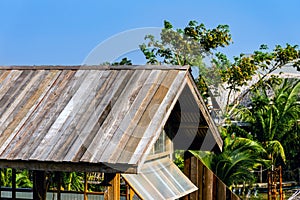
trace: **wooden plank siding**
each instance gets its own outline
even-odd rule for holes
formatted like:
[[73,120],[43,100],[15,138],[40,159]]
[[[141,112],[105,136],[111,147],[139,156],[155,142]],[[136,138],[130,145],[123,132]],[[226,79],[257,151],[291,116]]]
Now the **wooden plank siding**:
[[198,187],[198,190],[188,195],[183,198],[185,200],[190,200],[194,199],[201,200],[239,200],[240,198],[229,189],[214,173],[201,162],[202,161],[189,152],[187,151],[185,152],[184,171],[185,175]]
[[[183,88],[190,88],[189,98],[195,98],[196,106],[200,106],[206,121],[203,126],[196,126],[200,136],[204,138],[209,128],[219,148],[221,148],[220,137],[213,126],[213,122],[206,108],[195,88],[187,67],[144,66],[5,66],[0,67],[0,167],[18,166],[36,170],[47,170],[63,171],[73,167],[73,171],[92,170],[88,168],[89,163],[95,171],[137,173],[138,165],[142,163],[164,127],[170,115],[172,110],[182,93]],[[189,123],[189,118],[193,118],[193,113],[181,113],[186,118],[186,127]],[[58,166],[64,169],[58,170]]]

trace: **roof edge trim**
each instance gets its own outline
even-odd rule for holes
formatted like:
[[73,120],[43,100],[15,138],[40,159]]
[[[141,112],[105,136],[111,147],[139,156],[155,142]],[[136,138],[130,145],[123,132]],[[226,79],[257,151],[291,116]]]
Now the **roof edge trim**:
[[0,70],[185,70],[183,71],[189,70],[190,66],[173,66],[153,65],[121,65],[117,66],[101,65],[69,65],[71,66],[65,65],[62,66],[58,65],[37,65],[39,66],[31,65],[25,66],[21,65],[19,66],[17,65],[14,65],[10,66],[0,66]]

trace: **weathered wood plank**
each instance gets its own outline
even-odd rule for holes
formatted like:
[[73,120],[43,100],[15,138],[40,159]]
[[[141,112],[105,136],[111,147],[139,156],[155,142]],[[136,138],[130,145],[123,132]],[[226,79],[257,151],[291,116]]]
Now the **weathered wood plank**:
[[146,80],[149,75],[150,71],[135,71],[131,78],[126,85],[122,93],[118,97],[114,107],[113,106],[110,113],[107,117],[102,126],[104,133],[106,133],[106,137],[103,137],[102,143],[101,141],[102,146],[97,153],[96,156],[100,161],[108,161],[111,156],[112,151],[107,149],[113,146],[117,147],[119,142],[120,141],[111,140],[113,136],[119,137],[118,134],[123,134],[122,130],[120,130],[120,126],[126,115],[130,110],[134,101],[139,93],[141,89],[143,84]]
[[[0,101],[8,91],[10,89],[13,87],[15,82],[22,73],[22,71],[2,71],[0,78]],[[3,107],[1,106],[2,108],[0,113],[1,115],[3,111]],[[3,105],[2,103],[1,105]]]
[[[149,154],[151,148],[161,133],[166,122],[185,84],[184,84],[186,72],[170,71],[167,73],[170,74],[168,78],[168,74],[154,96],[151,102],[144,113],[144,114],[140,121],[139,126],[135,130],[131,143],[130,140],[127,144],[128,149],[124,148],[124,152],[131,151],[132,155],[128,163],[137,163],[138,161],[145,162],[141,160],[146,158],[147,154]],[[123,160],[119,158],[119,161],[125,162],[129,159],[123,156]],[[147,127],[145,131],[144,129],[139,129],[143,127]],[[148,122],[149,126],[144,124]],[[122,154],[126,157],[128,155]],[[135,139],[138,138],[138,140]]]
[[203,175],[204,173],[204,177],[203,192],[203,199],[208,200],[212,200],[213,198],[213,174],[211,170],[209,170],[206,166],[204,169]]
[[[9,89],[1,100],[0,103],[1,107],[0,108],[0,112],[1,116],[0,121],[0,132],[2,133],[6,128],[11,121],[12,120],[8,121],[9,118],[13,112],[15,108],[21,101],[24,96],[25,96],[26,92],[21,92],[25,89],[30,89],[30,87],[26,87],[26,83],[31,79],[34,74],[29,72],[25,73],[23,72],[18,78],[15,82],[13,82],[14,87],[10,87]],[[33,84],[33,82],[30,83]]]
[[43,130],[41,131],[46,131],[42,134],[43,138],[40,142],[40,144],[31,155],[30,159],[42,160],[47,158],[48,155],[52,149],[52,145],[56,143],[60,136],[58,133],[62,134],[63,133],[58,131],[61,129],[64,124],[67,117],[71,112],[73,108],[73,104],[72,99],[80,87],[83,80],[85,80],[88,73],[88,71],[77,71],[72,80],[68,83],[68,87],[67,91],[64,95],[60,95],[59,100],[59,101],[55,102],[59,109],[55,110],[60,112],[58,113],[53,113],[56,117],[52,118],[51,125],[47,130]]
[[[198,187],[199,183],[198,170],[199,172],[198,159],[194,156],[191,157],[191,162],[190,175],[189,179]],[[199,191],[198,190],[194,192],[189,195],[190,199],[193,200],[197,200],[199,195]]]
[[[56,154],[57,159],[68,160],[73,160],[76,155],[78,155],[78,151],[81,151],[83,143],[84,143],[87,137],[95,136],[95,130],[92,130],[97,126],[97,130],[100,128],[99,119],[97,108],[98,103],[102,100],[105,95],[103,94],[107,92],[107,82],[110,78],[109,77],[111,73],[110,71],[103,71],[103,73],[99,74],[99,80],[95,81],[96,82],[95,87],[91,89],[88,99],[83,103],[86,105],[81,107],[79,113],[73,120],[76,126],[74,131],[77,131],[76,136],[72,135],[69,139],[73,140],[67,145],[62,144],[64,147],[59,154]],[[105,112],[102,109],[101,112]]]
[[90,90],[89,90],[92,86],[94,82],[97,75],[96,73],[92,73],[87,70],[87,75],[82,81],[79,87],[74,94],[68,103],[65,107],[49,130],[48,133],[49,138],[45,138],[42,142],[44,146],[44,149],[48,149],[42,153],[44,154],[38,158],[44,160],[53,160],[52,156],[56,154],[56,151],[60,151],[60,147],[59,145],[65,142],[67,146],[68,142],[66,139],[69,138],[72,134],[75,138],[77,132],[67,131],[74,129],[76,121],[74,123],[73,121],[77,114],[89,95]]
[[217,191],[217,200],[226,200],[226,186],[218,177],[217,179],[217,186],[218,184]]
[[[7,147],[14,137],[16,136],[23,125],[28,119],[33,111],[34,111],[45,94],[44,90],[48,89],[46,84],[44,87],[38,88],[34,83],[41,78],[45,78],[45,73],[41,72],[36,74],[30,81],[23,90],[18,97],[13,103],[10,108],[2,116],[6,122],[10,124],[7,127],[4,125],[6,128],[3,132],[2,136],[7,136],[4,143],[1,143],[0,152],[7,148]],[[51,81],[52,77],[48,77],[48,79],[44,82]],[[40,97],[39,93],[43,93]]]
[[[151,71],[144,70],[140,72],[135,71],[139,74],[132,74],[135,78],[130,80],[127,85],[123,93],[119,97],[116,103],[117,107],[111,111],[112,115],[109,115],[107,121],[111,122],[106,126],[110,128],[105,130],[111,133],[111,137],[106,140],[104,144],[105,151],[101,154],[97,155],[100,161],[108,161],[111,157],[114,150],[118,147],[120,143],[120,139],[125,133],[126,128],[130,125],[132,116],[137,111],[132,111],[136,99],[139,95],[143,89],[143,85],[149,76]],[[103,125],[104,132],[106,127]],[[123,123],[125,119],[126,123]]]
[[200,200],[204,200],[203,197],[203,184],[204,172],[203,174],[204,170],[204,166],[205,168],[206,166],[205,167],[199,158],[198,160],[198,171],[199,169],[198,173],[199,173],[198,175],[199,179],[197,187],[198,187],[198,199]]
[[[160,84],[153,97],[148,104],[137,125],[134,130],[132,135],[129,139],[121,153],[119,159],[118,157],[118,162],[126,162],[130,161],[131,157],[132,157],[134,152],[135,152],[139,142],[143,137],[147,137],[147,135],[143,135],[145,131],[149,125],[160,105],[170,88],[170,87],[174,80],[177,75],[177,72],[172,71],[174,72],[168,72],[161,84]],[[155,129],[152,130],[152,135],[149,137],[153,137],[153,133],[157,133]],[[140,155],[135,155],[140,158],[141,153]]]
[[103,122],[106,118],[111,108],[110,102],[113,95],[109,95],[113,92],[113,84],[115,83],[119,73],[115,72],[111,72],[109,77],[102,76],[103,82],[102,86],[95,97],[94,101],[90,107],[87,111],[87,113],[91,113],[90,117],[85,126],[81,132],[71,148],[67,153],[64,159],[65,160],[80,161],[83,155],[92,141],[99,129],[100,129]]
[[75,71],[63,71],[57,79],[52,85],[48,93],[43,100],[39,105],[38,109],[36,109],[32,115],[31,121],[35,123],[29,123],[21,129],[25,131],[28,139],[27,141],[23,141],[23,144],[19,146],[19,152],[16,158],[25,160],[30,159],[34,151],[39,147],[41,142],[49,129],[54,122],[56,118],[63,109],[67,102],[59,103],[56,102],[61,102],[60,100],[63,96],[59,94],[72,92],[68,86],[69,81],[74,77]]
[[[117,81],[113,86],[110,93],[107,95],[108,99],[106,99],[106,103],[102,105],[104,110],[107,106],[107,102],[111,108],[114,107],[117,98],[123,90],[126,85],[127,82],[131,75],[132,75],[133,71],[121,71],[118,75]],[[106,136],[105,134],[109,134],[107,131],[106,133],[102,127],[97,131],[97,132],[95,136],[88,146],[88,147],[83,156],[81,160],[84,161],[94,162],[98,162],[98,157],[96,157],[96,153],[103,148],[103,147],[98,144],[102,144],[103,140]],[[104,122],[107,120],[107,116],[112,112],[110,111],[104,120],[104,121],[102,125],[109,122]]]
[[[87,112],[89,107],[93,105],[91,103],[95,97],[96,91],[102,86],[100,81],[103,71],[91,71],[90,73],[92,77],[87,76],[93,81],[91,83],[85,91],[83,91],[84,93],[78,95],[81,97],[76,103],[72,112],[68,117],[69,118],[65,121],[69,121],[65,127],[61,130],[63,133],[60,138],[58,142],[54,144],[53,151],[49,154],[48,159],[53,160],[59,161],[63,161],[65,156],[70,148],[74,145],[74,141],[78,138],[81,133],[82,128],[89,119],[92,112]],[[79,148],[79,146],[76,147]]]
[[[19,158],[19,154],[22,149],[20,146],[24,146],[30,138],[27,134],[29,133],[27,127],[36,123],[36,121],[32,120],[32,117],[38,108],[50,89],[52,85],[56,80],[60,73],[59,71],[54,71],[51,73],[47,73],[40,77],[39,79],[44,81],[37,81],[43,84],[36,84],[36,86],[31,88],[31,91],[27,91],[27,96],[22,100],[25,101],[21,104],[21,108],[18,112],[18,116],[15,117],[14,121],[19,122],[19,123],[15,130],[16,134],[13,140],[6,149],[4,155],[7,154],[9,158]],[[16,119],[20,118],[20,120]]]
[[[133,103],[129,111],[124,118],[120,124],[120,126],[117,130],[112,139],[112,144],[118,144],[114,147],[113,145],[109,146],[106,150],[106,155],[110,153],[112,154],[108,158],[110,163],[116,163],[129,139],[132,135],[133,130],[137,125],[149,102],[152,98],[160,83],[163,79],[166,74],[165,72],[161,73],[160,71],[152,71],[145,82]],[[101,158],[106,159],[104,158],[105,155]]]

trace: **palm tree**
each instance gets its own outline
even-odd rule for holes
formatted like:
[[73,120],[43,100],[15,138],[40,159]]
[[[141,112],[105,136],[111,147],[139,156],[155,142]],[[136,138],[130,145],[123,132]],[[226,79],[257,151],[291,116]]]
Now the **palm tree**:
[[[289,132],[291,132],[296,125],[297,120],[300,119],[300,105],[298,100],[300,89],[300,80],[286,79],[280,81],[281,84],[264,84],[264,86],[253,91],[251,100],[252,102],[249,108],[241,108],[236,112],[236,116],[239,120],[249,122],[252,124],[252,133],[257,141],[261,142],[267,151],[274,165],[279,157],[285,162],[285,149],[282,143],[284,140],[289,138]],[[285,140],[285,146],[287,144]]]
[[216,154],[209,152],[201,152],[193,151],[192,153],[196,156],[222,180],[226,185],[230,187],[234,184],[246,182],[251,182],[255,181],[255,177],[252,171],[262,165],[267,166],[269,165],[269,161],[267,159],[263,159],[267,157],[267,153],[265,149],[259,143],[247,138],[237,137],[236,138],[235,134],[230,135],[228,134],[224,140],[223,146],[223,150],[220,154]]

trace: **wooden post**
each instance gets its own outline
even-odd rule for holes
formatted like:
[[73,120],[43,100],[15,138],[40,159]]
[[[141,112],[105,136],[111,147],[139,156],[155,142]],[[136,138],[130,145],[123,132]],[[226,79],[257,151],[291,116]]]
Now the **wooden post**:
[[15,200],[16,198],[16,169],[12,169],[12,199]]
[[198,191],[198,196],[199,194],[198,198],[199,200],[203,200],[203,186],[204,182],[203,184],[204,178],[203,179],[204,175],[204,169],[205,167],[201,161],[202,160],[198,160],[198,166],[199,172],[198,170],[199,175],[198,173],[199,180],[198,182],[199,184],[197,185],[199,193]]
[[[0,198],[1,200],[1,195],[2,191],[1,186],[2,188],[2,181],[0,177]],[[0,167],[0,176],[1,178],[2,169]]]
[[284,199],[283,196],[282,181],[282,168],[283,167],[279,166],[279,172],[280,186],[280,191],[279,192],[280,196],[280,200],[283,200]]
[[104,175],[107,176],[107,180],[109,180],[109,186],[107,186],[107,196],[105,196],[105,200],[120,200],[120,175],[118,172],[117,174],[113,173],[108,173]]
[[87,174],[88,173],[84,172],[84,200],[88,200],[87,193],[88,187]]
[[45,171],[34,171],[33,184],[33,199],[36,200],[46,200],[47,190],[46,177],[46,175]]
[[57,188],[58,186],[57,191],[57,200],[61,200],[61,191],[62,179],[61,172],[56,172],[57,179],[58,183],[57,181]]
[[271,200],[271,193],[272,195],[271,191],[272,177],[271,178],[272,174],[271,176],[271,171],[268,171],[268,200]]
[[213,175],[212,171],[211,171],[207,168],[205,166],[204,171],[204,178],[203,195],[203,199],[208,200],[212,200],[213,198]]
[[[184,153],[184,173],[190,180],[191,178],[191,168],[190,170],[191,166],[191,160],[192,154],[190,152],[186,151]],[[183,200],[187,200],[191,199],[188,197],[191,195],[187,195],[183,197]]]
[[217,200],[226,200],[226,186],[218,177],[217,179],[217,184],[218,182],[217,187],[218,187],[217,190]]
[[219,187],[218,184],[217,178],[213,173],[213,200],[217,200],[218,188]]
[[[198,182],[198,159],[194,156],[191,157],[190,168],[190,179],[192,182],[193,183],[198,187],[199,183]],[[190,194],[190,200],[197,200],[198,198],[198,190]]]
[[127,186],[127,195],[126,200],[133,200],[134,195],[135,193],[132,188],[128,185]]

